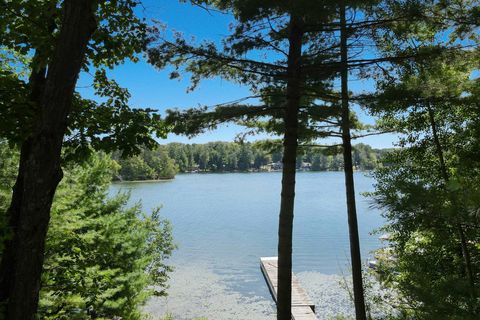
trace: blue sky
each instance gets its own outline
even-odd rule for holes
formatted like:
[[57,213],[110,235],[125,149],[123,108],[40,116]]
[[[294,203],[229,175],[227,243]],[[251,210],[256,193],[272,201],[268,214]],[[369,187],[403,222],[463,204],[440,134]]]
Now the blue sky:
[[[132,106],[137,107],[158,109],[161,114],[168,108],[188,108],[200,105],[213,105],[242,98],[250,94],[248,88],[231,83],[221,79],[203,80],[195,91],[187,93],[189,78],[170,80],[168,71],[155,69],[142,58],[140,62],[136,64],[129,62],[117,67],[108,74],[122,86],[128,88],[132,96],[130,101]],[[203,39],[217,41],[228,34],[229,26],[233,21],[232,16],[213,12],[209,13],[203,9],[175,0],[143,0],[143,8],[138,9],[138,14],[150,20],[154,19],[166,24],[169,29],[182,32],[188,37],[194,36],[198,42]],[[158,140],[162,144],[170,142],[201,143],[212,141],[233,141],[236,134],[242,132],[242,127],[234,125],[224,125],[216,130],[203,134],[191,139],[181,136],[170,134],[166,140]],[[376,148],[383,148],[392,147],[392,143],[395,139],[394,135],[389,134],[379,136],[369,137],[356,141],[367,143]],[[95,99],[89,86],[91,82],[91,76],[87,74],[82,74],[77,85],[79,91],[86,97]],[[366,81],[351,81],[350,90],[357,91],[370,90],[373,83]],[[356,109],[361,120],[367,123],[374,123],[374,119],[368,116],[360,110]],[[266,138],[266,136],[251,137],[252,140]]]

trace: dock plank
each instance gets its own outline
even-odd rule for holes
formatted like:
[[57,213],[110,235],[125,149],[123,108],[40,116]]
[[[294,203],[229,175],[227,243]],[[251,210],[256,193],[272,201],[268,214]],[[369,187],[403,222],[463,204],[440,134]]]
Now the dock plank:
[[[315,306],[311,299],[303,288],[294,274],[292,274],[292,319],[297,320],[313,320],[317,319],[314,312],[315,310]],[[277,301],[278,279],[278,257],[262,257],[260,260],[261,269],[273,298],[276,303]]]
[[292,306],[292,319],[295,320],[317,320],[317,318],[315,314],[311,308],[307,306]]

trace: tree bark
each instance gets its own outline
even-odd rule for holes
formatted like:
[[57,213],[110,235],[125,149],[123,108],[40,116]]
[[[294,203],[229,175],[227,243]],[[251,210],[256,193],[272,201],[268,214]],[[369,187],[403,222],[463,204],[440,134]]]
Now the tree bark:
[[41,75],[32,73],[32,99],[37,103],[38,113],[32,133],[22,144],[19,169],[16,183],[13,190],[12,200],[7,213],[12,236],[6,241],[0,268],[0,300],[4,319],[27,320],[33,319],[37,310],[44,254],[45,239],[50,218],[50,209],[55,191],[62,177],[61,162],[61,150],[74,90],[81,66],[83,62],[87,45],[96,26],[94,0],[66,0],[64,4],[62,24],[46,78],[43,82]]
[[356,317],[357,320],[366,320],[366,314],[362,274],[361,258],[356,207],[355,190],[354,184],[351,137],[350,128],[350,118],[348,84],[348,38],[346,22],[346,10],[344,1],[340,1],[340,8],[341,47],[341,91],[342,113],[342,132],[343,152],[346,195],[351,257],[353,284],[354,301]]
[[285,126],[282,179],[281,200],[278,235],[279,239],[278,246],[278,283],[277,306],[277,320],[291,320],[291,291],[292,269],[292,238],[293,226],[296,168],[296,160],[298,141],[298,112],[300,104],[302,87],[301,72],[302,38],[303,40],[302,20],[298,17],[291,15],[289,25],[289,50],[287,72],[288,76],[287,85],[287,98],[284,119]]

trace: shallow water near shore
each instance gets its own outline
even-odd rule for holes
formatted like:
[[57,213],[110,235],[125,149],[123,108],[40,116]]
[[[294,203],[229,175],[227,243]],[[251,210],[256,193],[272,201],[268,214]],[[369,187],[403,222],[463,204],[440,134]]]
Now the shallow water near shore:
[[[197,317],[206,317],[210,319],[274,319],[274,305],[259,268],[259,257],[276,255],[281,173],[227,173],[223,174],[179,174],[173,181],[122,183],[115,183],[111,189],[112,195],[120,190],[131,191],[131,204],[140,200],[147,212],[162,205],[161,214],[172,222],[175,241],[179,245],[170,262],[176,269],[170,280],[169,298],[153,298],[144,309],[156,318],[170,312],[176,319],[191,319]],[[343,172],[299,172],[297,176],[293,258],[294,270],[321,312],[321,320],[338,313],[350,315],[354,309],[348,295],[340,283],[349,272],[349,256],[348,233]],[[371,202],[360,194],[373,190],[373,179],[358,171],[355,176],[360,239],[363,261],[367,259],[371,251],[381,246],[377,236],[369,233],[384,223],[378,211],[371,208]]]

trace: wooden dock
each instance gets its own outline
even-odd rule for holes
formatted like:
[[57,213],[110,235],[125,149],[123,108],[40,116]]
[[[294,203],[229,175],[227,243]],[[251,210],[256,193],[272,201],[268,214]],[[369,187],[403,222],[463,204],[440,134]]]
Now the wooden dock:
[[[315,311],[315,306],[305,291],[301,286],[297,278],[292,273],[292,320],[316,320]],[[275,302],[277,302],[278,274],[278,257],[262,257],[260,260],[261,269],[273,298]]]

